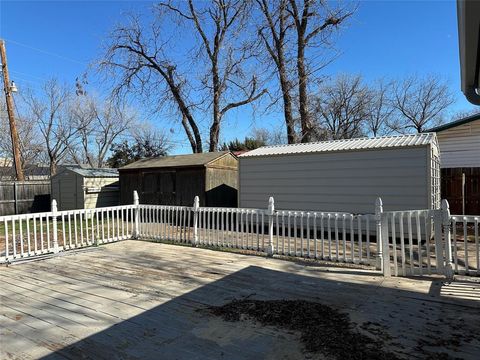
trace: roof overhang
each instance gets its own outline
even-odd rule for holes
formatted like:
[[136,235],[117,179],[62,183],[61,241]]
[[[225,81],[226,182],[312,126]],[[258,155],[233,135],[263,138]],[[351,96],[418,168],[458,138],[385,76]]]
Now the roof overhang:
[[468,101],[476,105],[480,105],[480,1],[476,0],[457,0],[457,12],[459,40],[460,63],[461,71],[461,89]]

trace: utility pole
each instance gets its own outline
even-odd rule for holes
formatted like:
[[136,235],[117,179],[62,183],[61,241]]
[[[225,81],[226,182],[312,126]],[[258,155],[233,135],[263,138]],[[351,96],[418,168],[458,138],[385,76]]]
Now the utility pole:
[[6,52],[5,43],[3,40],[0,40],[0,52],[5,95],[11,135],[12,147],[14,160],[14,164],[16,173],[16,179],[19,181],[24,181],[24,175],[22,166],[21,162],[19,138],[16,126],[14,114],[14,109],[12,93],[12,87],[10,82],[7,64]]

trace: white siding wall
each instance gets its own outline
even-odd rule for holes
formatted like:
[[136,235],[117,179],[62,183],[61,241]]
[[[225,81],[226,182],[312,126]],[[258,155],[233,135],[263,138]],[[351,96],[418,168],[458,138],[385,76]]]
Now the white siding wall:
[[442,131],[437,133],[437,136],[440,148],[441,156],[441,168],[448,168],[471,167],[480,167],[480,120],[477,120],[470,123]]
[[[97,178],[84,178],[84,183],[83,187],[84,195],[84,208],[91,208],[102,207],[115,206],[119,205],[119,191],[112,191],[108,189],[102,189],[103,188],[114,183],[118,183],[119,179],[117,178],[106,177],[104,178],[99,177]],[[87,188],[91,188],[100,188],[101,190],[98,192],[87,192]]]
[[259,157],[240,157],[240,169],[239,173],[240,185],[239,207],[263,208],[267,206],[269,196],[274,196],[276,209],[331,211],[341,211],[357,213],[373,213],[376,196],[382,196],[385,210],[430,209],[430,195],[429,180],[430,172],[428,168],[430,147],[423,147],[345,152],[301,154]]

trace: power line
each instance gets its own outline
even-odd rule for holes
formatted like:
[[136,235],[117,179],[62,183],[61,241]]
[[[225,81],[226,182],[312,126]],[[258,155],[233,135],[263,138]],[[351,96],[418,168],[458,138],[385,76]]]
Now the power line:
[[17,116],[17,117],[20,121],[20,117],[17,104],[14,96],[13,98],[14,106]]
[[20,46],[33,50],[37,51],[41,53],[59,58],[65,60],[84,65],[88,65],[88,63],[83,61],[81,61],[68,57],[55,53],[38,48],[25,44],[12,40],[6,39],[4,40],[8,42],[19,46]]
[[25,82],[33,84],[41,85],[42,83],[39,81],[28,79],[22,78],[24,77],[15,76],[14,80],[18,83]]
[[24,76],[30,77],[38,80],[44,81],[48,80],[47,79],[36,76],[30,74],[17,71],[13,70],[10,70],[10,72]]

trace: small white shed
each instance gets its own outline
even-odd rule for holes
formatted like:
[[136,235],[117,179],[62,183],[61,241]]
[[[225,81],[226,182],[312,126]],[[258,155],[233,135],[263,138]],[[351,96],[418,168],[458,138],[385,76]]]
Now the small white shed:
[[58,210],[65,210],[114,206],[119,205],[119,177],[117,169],[103,168],[85,168],[78,166],[65,166],[55,175],[51,179],[51,198],[56,200],[58,205]]
[[339,140],[311,143],[262,147],[239,156],[239,206],[249,208],[265,208],[269,197],[275,197],[275,208],[287,210],[332,211],[358,213],[373,213],[375,200],[379,196],[383,199],[384,211],[439,208],[440,202],[439,150],[435,133],[423,133],[423,134]]

